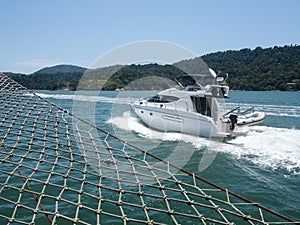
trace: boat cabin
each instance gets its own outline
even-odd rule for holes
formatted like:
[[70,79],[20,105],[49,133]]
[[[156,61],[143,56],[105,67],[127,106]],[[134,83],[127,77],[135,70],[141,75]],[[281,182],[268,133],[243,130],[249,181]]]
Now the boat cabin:
[[212,98],[202,97],[195,96],[191,96],[191,99],[195,108],[196,112],[201,114],[207,116],[211,117],[211,112]]

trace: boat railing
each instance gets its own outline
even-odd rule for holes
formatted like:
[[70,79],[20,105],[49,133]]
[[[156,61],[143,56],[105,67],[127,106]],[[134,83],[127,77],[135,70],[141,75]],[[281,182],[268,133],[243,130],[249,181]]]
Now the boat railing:
[[235,108],[230,111],[226,113],[222,116],[223,118],[231,113],[235,112],[233,111],[238,111],[239,114],[240,107],[237,107]]
[[249,112],[251,111],[254,112],[254,107],[250,107],[250,108],[241,113],[240,114],[240,115],[244,115]]
[[240,112],[240,107],[237,107],[233,109],[226,113],[222,116],[223,118],[232,113],[236,111],[238,112],[236,114],[240,115],[244,115],[251,111],[253,112],[255,111],[254,108],[256,107],[251,107],[248,109],[242,112]]

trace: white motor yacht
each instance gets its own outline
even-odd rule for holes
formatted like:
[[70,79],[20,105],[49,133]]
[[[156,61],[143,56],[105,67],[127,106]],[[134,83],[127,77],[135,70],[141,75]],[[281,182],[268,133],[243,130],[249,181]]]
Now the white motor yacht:
[[[241,135],[246,135],[249,130],[249,126],[262,121],[266,115],[262,112],[255,112],[253,107],[241,113],[239,107],[229,111],[226,110],[224,98],[227,98],[229,93],[229,87],[227,86],[223,77],[218,77],[212,69],[209,69],[211,75],[195,74],[183,75],[180,80],[176,79],[178,86],[167,89],[150,98],[144,98],[134,102],[131,106],[138,118],[144,123],[150,127],[159,130],[167,132],[178,132],[206,137],[233,137]],[[207,82],[207,80],[212,80],[212,82],[204,86],[199,82],[203,81]]]

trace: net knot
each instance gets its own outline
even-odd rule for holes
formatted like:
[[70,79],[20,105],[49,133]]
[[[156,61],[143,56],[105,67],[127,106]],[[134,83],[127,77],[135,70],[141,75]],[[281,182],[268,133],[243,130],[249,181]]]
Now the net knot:
[[116,203],[117,206],[121,206],[122,204],[122,200],[121,200],[117,202]]
[[160,191],[161,190],[164,190],[165,189],[165,185],[163,185],[159,186]]
[[144,192],[142,191],[140,191],[138,192],[137,193],[138,196],[143,196],[144,194]]
[[128,220],[127,215],[123,215],[122,218],[124,221],[129,221],[129,218]]
[[250,220],[252,218],[251,215],[245,215],[243,216],[244,220]]
[[173,215],[174,214],[174,210],[168,210],[167,214],[169,215]]
[[189,205],[193,205],[194,204],[194,200],[189,200],[188,203]]
[[143,204],[142,207],[142,208],[148,211],[149,209],[147,206],[147,204]]
[[207,200],[209,200],[213,197],[210,195],[205,195],[205,197],[203,197]]
[[102,212],[102,210],[100,209],[98,209],[94,212],[97,214],[101,214]]

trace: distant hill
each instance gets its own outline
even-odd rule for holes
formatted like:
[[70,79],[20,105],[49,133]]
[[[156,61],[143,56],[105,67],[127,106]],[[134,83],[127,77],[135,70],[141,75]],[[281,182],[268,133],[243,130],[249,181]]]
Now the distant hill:
[[103,87],[104,90],[112,90],[124,88],[130,90],[159,90],[168,88],[170,85],[174,85],[174,78],[175,78],[185,73],[178,68],[172,65],[159,65],[155,63],[150,64],[142,65],[137,65],[133,64],[122,68],[112,75],[108,82],[107,81]]
[[[251,49],[231,50],[213,53],[191,59],[185,60],[169,65],[148,64],[144,65],[118,65],[95,69],[88,69],[72,65],[59,65],[42,69],[32,74],[26,75],[25,74],[5,73],[26,87],[30,89],[61,90],[71,90],[82,89],[89,90],[112,90],[124,88],[132,89],[136,90],[141,89],[156,89],[165,88],[171,83],[166,80],[172,80],[180,75],[184,73],[208,73],[208,67],[212,68],[221,75],[228,73],[229,77],[228,82],[231,89],[236,90],[258,90],[262,91],[267,90],[296,91],[300,91],[300,46],[292,46],[274,47],[265,49],[258,47],[252,50]],[[153,76],[161,77],[166,79],[158,82]],[[142,80],[138,80],[147,76],[147,84]],[[139,82],[133,84],[137,79]]]
[[234,51],[230,50],[222,52],[218,52],[205,55],[201,57],[208,65],[216,71],[220,71],[224,74],[228,72],[229,76],[228,82],[231,89],[240,90],[278,90],[285,91],[289,90],[298,91],[300,90],[300,46],[286,46],[280,47],[264,48],[258,47],[253,50],[249,49],[243,49]]
[[[103,88],[105,84],[106,85],[111,82],[115,83],[115,87],[117,82],[113,81],[111,81],[111,77],[120,70],[125,67],[127,66],[125,65],[113,65],[115,66],[110,66],[101,68],[93,69],[89,69],[85,72],[81,78],[79,83],[76,85],[75,89],[88,90],[99,90]],[[117,88],[112,88],[108,90],[113,90]],[[123,86],[125,85],[124,83]]]
[[11,77],[22,76],[26,74],[19,73],[7,72],[3,72],[6,76]]
[[86,68],[73,65],[55,65],[57,66],[48,67],[44,68],[33,73],[34,74],[47,74],[64,73],[83,73],[88,69]]
[[180,69],[186,73],[191,74],[209,74],[209,68],[207,64],[205,63],[201,57],[196,57],[196,58],[184,60],[175,63],[172,65]]
[[[184,72],[177,68],[171,65],[160,65],[153,63],[155,64],[137,65],[134,64],[130,65],[118,65],[107,67],[89,70],[83,75],[77,88],[87,90],[114,90],[118,89],[133,90],[155,90],[168,88],[171,84],[174,78],[184,73]],[[164,78],[166,79],[159,79]]]

